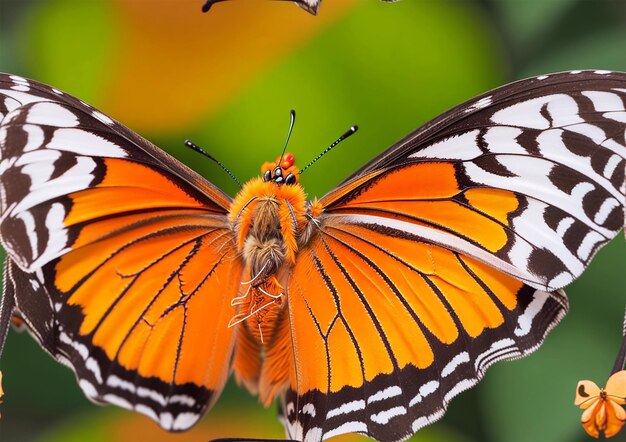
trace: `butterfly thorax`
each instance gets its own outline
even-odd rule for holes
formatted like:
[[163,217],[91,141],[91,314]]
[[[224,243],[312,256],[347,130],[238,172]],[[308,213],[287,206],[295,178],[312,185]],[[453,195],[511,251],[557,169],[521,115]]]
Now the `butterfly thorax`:
[[294,263],[307,223],[307,207],[304,189],[292,177],[287,184],[284,180],[290,173],[293,177],[297,171],[291,164],[276,175],[276,163],[264,163],[262,170],[269,171],[263,178],[255,178],[246,183],[233,201],[229,215],[237,240],[237,248],[242,257],[245,266],[240,291],[232,302],[236,309],[231,325],[243,322],[259,342],[263,343],[272,336],[275,324],[284,305],[286,278],[290,268]]

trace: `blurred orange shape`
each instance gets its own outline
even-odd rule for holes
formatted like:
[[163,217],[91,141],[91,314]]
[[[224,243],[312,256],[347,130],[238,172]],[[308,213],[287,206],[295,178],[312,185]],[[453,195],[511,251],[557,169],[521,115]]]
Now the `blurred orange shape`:
[[287,5],[262,2],[233,2],[226,7],[216,8],[209,14],[202,14],[197,0],[167,1],[160,2],[157,7],[147,7],[145,0],[117,0],[114,5],[123,42],[110,68],[103,107],[114,116],[140,132],[149,130],[166,132],[185,128],[204,120],[231,100],[258,75],[283,57],[296,50],[357,5],[356,0],[347,0],[328,4],[323,17],[312,17]]
[[576,396],[574,404],[585,410],[581,416],[581,420],[583,427],[588,434],[593,437],[598,438],[601,432],[608,438],[617,434],[626,422],[626,411],[620,406],[626,404],[626,369],[613,374],[608,380],[605,388],[599,388],[594,382],[587,380],[579,381],[576,391]]

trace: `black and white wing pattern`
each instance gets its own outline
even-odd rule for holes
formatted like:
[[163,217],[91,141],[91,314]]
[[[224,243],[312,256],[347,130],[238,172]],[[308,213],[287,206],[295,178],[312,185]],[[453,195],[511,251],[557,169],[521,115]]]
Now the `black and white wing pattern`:
[[3,343],[11,314],[22,320],[41,346],[56,359],[72,368],[85,395],[95,402],[113,404],[145,414],[170,431],[189,429],[217,399],[230,372],[234,334],[227,326],[231,307],[222,291],[237,291],[240,266],[227,216],[231,198],[151,143],[87,104],[56,89],[18,76],[0,74],[0,238],[6,253],[3,304],[0,310],[0,337]]

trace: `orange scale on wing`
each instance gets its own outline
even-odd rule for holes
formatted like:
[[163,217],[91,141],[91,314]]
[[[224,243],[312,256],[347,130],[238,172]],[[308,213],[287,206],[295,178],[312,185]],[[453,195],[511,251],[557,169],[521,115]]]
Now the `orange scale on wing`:
[[381,201],[426,200],[450,198],[460,193],[460,187],[456,178],[456,170],[454,164],[443,162],[439,163],[434,162],[430,163],[419,163],[389,171],[383,174],[348,202],[341,207],[346,208],[354,204],[372,202],[376,203]]
[[140,210],[170,208],[195,208],[210,211],[215,210],[216,206],[204,204],[192,197],[171,180],[161,173],[147,166],[131,161],[119,159],[104,159],[105,173],[103,178],[96,186],[70,194],[72,202],[72,208],[65,220],[65,225],[71,225],[101,217]]
[[[316,389],[325,390],[328,385],[328,379],[326,367],[326,363],[328,356],[324,338],[321,333],[327,333],[328,327],[321,326],[316,322],[318,313],[322,316],[330,314],[333,309],[329,304],[321,303],[315,310],[315,316],[312,313],[310,304],[315,302],[315,296],[310,296],[305,299],[307,287],[311,287],[308,280],[297,277],[290,280],[289,291],[289,311],[291,319],[297,318],[297,328],[291,328],[293,348],[306,350],[300,350],[300,355],[294,353],[294,366],[290,378],[291,388],[301,391],[307,391]],[[339,382],[354,383],[356,376],[349,377],[339,375],[335,380]],[[360,373],[360,365],[352,365],[349,370],[356,370],[355,373]],[[315,370],[306,369],[312,363],[317,365]],[[326,290],[320,290],[320,295],[326,294]],[[297,264],[295,274],[300,275]],[[352,346],[345,350],[345,352],[352,351]]]
[[460,258],[467,267],[475,274],[477,278],[485,284],[489,289],[508,310],[512,310],[517,307],[518,301],[517,294],[524,284],[516,279],[500,271],[493,267],[466,256],[460,256]]
[[[364,382],[359,355],[345,324],[337,322],[328,337],[328,354],[329,368],[331,375],[326,383],[322,378],[322,383],[316,388],[326,390],[328,382],[330,387],[329,391],[335,392],[341,390],[345,385],[360,386]],[[361,358],[365,357],[361,352]],[[353,326],[351,323],[350,327],[352,330]],[[350,379],[350,383],[345,382]]]
[[126,339],[123,345],[119,350],[117,357],[117,362],[122,366],[128,369],[137,369],[147,342],[150,337],[152,330],[152,326],[143,321],[139,321],[134,327]]
[[[234,329],[228,327],[228,323],[234,312],[227,305],[232,295],[223,292],[222,285],[212,279],[208,283],[201,286],[198,290],[186,303],[186,319],[184,332],[181,345],[182,349],[176,375],[176,383],[192,382],[198,385],[216,386],[222,384],[225,380],[226,372],[214,368],[226,364],[232,351]],[[221,273],[221,277],[234,281],[234,276],[230,275],[226,266],[220,266],[217,271]]]
[[[379,373],[390,373],[393,369],[393,362],[385,346],[383,339],[378,330],[364,303],[350,283],[339,266],[328,252],[324,246],[316,248],[316,254],[321,262],[328,277],[333,290],[340,294],[340,313],[349,320],[349,327],[354,336],[356,343],[368,342],[368,348],[367,355],[363,355],[363,369],[366,379],[371,379]],[[344,249],[334,248],[333,253],[340,263],[344,263],[350,258]],[[360,385],[360,380],[347,376],[343,378],[335,379],[337,384],[350,385]],[[347,370],[346,375],[350,372],[361,372],[360,367],[354,367],[356,371]]]
[[518,197],[512,192],[500,189],[484,188],[474,188],[465,190],[464,195],[472,207],[494,218],[505,225],[509,225],[509,218],[510,214],[519,208],[520,203]]
[[[333,229],[333,235],[347,243],[348,242],[378,266],[394,284],[397,290],[426,328],[439,340],[444,343],[453,343],[458,337],[458,329],[446,307],[428,283],[426,278],[419,275],[418,272],[424,275],[433,275],[435,271],[434,253],[440,249],[428,244],[406,239],[380,234],[358,226],[349,226],[350,235]],[[430,358],[423,356],[425,363]],[[367,241],[356,241],[358,237]],[[392,257],[388,252],[390,250],[394,252]],[[412,317],[410,321],[415,322]]]
[[63,292],[68,292],[83,278],[91,273],[114,255],[117,267],[110,272],[107,277],[114,274],[125,275],[131,275],[139,271],[152,263],[155,257],[161,256],[165,250],[173,250],[185,243],[199,237],[208,231],[209,226],[189,227],[183,227],[171,226],[167,232],[158,234],[152,223],[122,232],[107,239],[90,244],[68,253],[60,258],[55,267],[56,273],[55,283],[58,289]]
[[174,370],[177,359],[185,318],[185,312],[183,306],[179,306],[171,310],[158,321],[153,327],[142,353],[137,370],[140,375],[146,377],[157,377],[164,382],[169,383],[174,382]]
[[493,328],[503,323],[504,318],[499,308],[481,285],[462,265],[456,253],[437,247],[433,247],[433,255],[436,271],[432,278],[432,281],[450,305],[466,331],[472,337],[479,336],[486,327]]
[[[145,223],[147,216],[144,212],[135,214],[124,215],[92,221],[81,228],[77,237],[72,244],[73,250],[80,247],[105,238],[123,229],[136,228]],[[193,215],[186,211],[167,212],[168,218],[159,220],[160,226],[157,230],[183,223],[188,219],[192,219]],[[177,215],[178,219],[174,219]]]
[[[342,265],[357,286],[373,315],[369,322],[376,321],[380,326],[380,331],[370,338],[386,340],[394,359],[398,366],[403,367],[410,363],[419,367],[425,367],[431,365],[434,359],[434,355],[419,324],[415,319],[414,311],[402,296],[401,292],[396,292],[376,269],[368,266],[366,262],[344,247],[332,247]],[[383,262],[373,261],[373,265],[383,267],[398,265],[387,256]],[[363,356],[367,363],[369,358],[376,360],[382,356],[384,361],[384,353],[373,355],[368,352]],[[376,366],[377,373],[390,373]],[[370,380],[374,377],[366,371],[366,378]],[[385,272],[380,271],[384,276],[389,277]],[[350,327],[355,326],[351,320]]]
[[478,212],[457,202],[441,200],[443,201],[378,201],[347,205],[350,213],[359,212],[358,208],[367,209],[362,212],[392,218],[398,218],[403,215],[410,218],[417,218],[417,220],[409,219],[409,221],[421,225],[427,225],[445,231],[453,231],[458,235],[468,238],[479,243],[485,248],[494,252],[499,250],[507,243],[507,235],[502,225]]
[[[110,358],[114,358],[125,338],[137,322],[144,321],[152,326],[158,322],[166,308],[175,304],[181,297],[178,287],[178,282],[172,274],[189,253],[194,246],[190,245],[180,249],[154,264],[135,278],[127,278],[128,290],[121,292],[112,292],[104,293],[100,290],[93,300],[83,306],[83,313],[85,317],[80,330],[81,334],[86,335],[94,330],[91,326],[96,326],[93,342],[104,349]],[[149,308],[158,301],[163,306],[168,307],[157,310]],[[95,291],[97,288],[87,286],[80,289]],[[108,276],[113,277],[109,272]]]

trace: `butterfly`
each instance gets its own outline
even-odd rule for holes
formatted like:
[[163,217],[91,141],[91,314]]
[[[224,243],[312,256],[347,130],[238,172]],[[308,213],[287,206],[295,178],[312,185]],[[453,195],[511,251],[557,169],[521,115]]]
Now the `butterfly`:
[[276,399],[288,439],[314,441],[353,431],[381,441],[401,440],[442,417],[451,398],[475,385],[494,362],[519,358],[535,351],[569,308],[563,289],[583,272],[597,251],[622,229],[624,218],[626,154],[626,72],[574,71],[534,77],[500,87],[447,111],[391,146],[321,198],[307,201],[292,154],[264,164],[261,176],[248,181],[234,198],[129,129],[80,100],[51,87],[13,75],[0,75],[0,237],[7,254],[0,324],[0,337],[4,338],[11,317],[22,323],[47,352],[74,371],[81,389],[91,401],[117,405],[147,415],[168,431],[182,431],[194,425],[214,404],[230,375],[267,405]]
[[[313,15],[317,15],[322,0],[281,0],[284,1],[290,1],[294,3],[306,11]],[[208,12],[214,4],[229,0],[206,0],[202,7],[202,12]],[[387,2],[395,2],[399,0],[381,0]]]
[[590,436],[598,438],[601,432],[608,438],[617,434],[621,429],[626,421],[626,411],[620,406],[626,404],[626,369],[613,373],[608,380],[605,388],[599,388],[593,381],[585,380],[579,382],[576,390],[575,405],[585,410],[581,418],[582,423],[585,430]]

